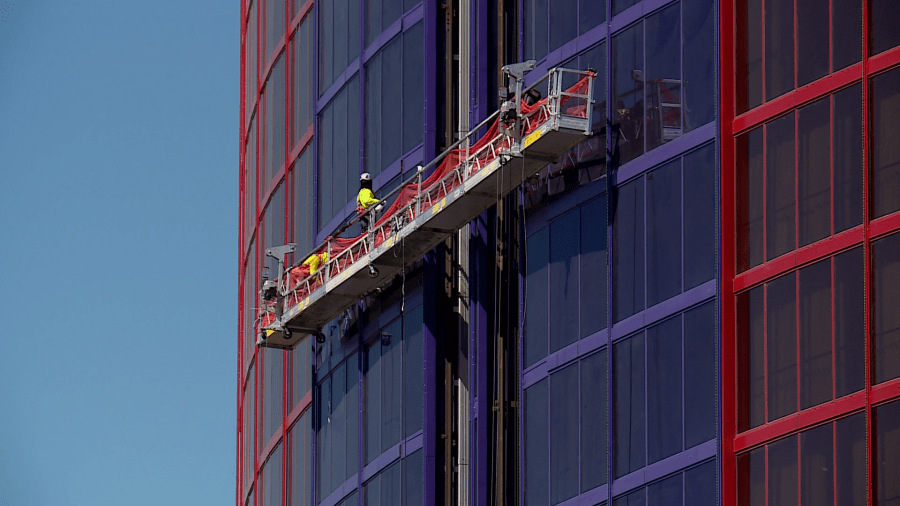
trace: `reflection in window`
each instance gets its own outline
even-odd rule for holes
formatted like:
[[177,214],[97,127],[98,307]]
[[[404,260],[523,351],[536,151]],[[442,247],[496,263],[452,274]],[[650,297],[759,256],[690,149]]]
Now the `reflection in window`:
[[294,163],[289,178],[292,189],[291,195],[292,199],[290,217],[293,221],[291,228],[293,230],[292,241],[297,244],[297,252],[294,256],[293,261],[303,260],[300,256],[309,252],[314,248],[315,227],[314,188],[313,175],[313,149],[306,149]]
[[325,93],[338,77],[359,55],[360,39],[360,0],[333,0],[316,4],[319,15],[318,31],[319,41],[319,66],[318,70],[319,80],[319,92],[320,96]]
[[647,141],[646,150],[652,149],[683,134],[685,115],[681,106],[682,102],[681,60],[680,3],[675,3],[650,16],[645,20],[646,30],[645,42],[646,46],[644,81],[645,135]]
[[641,155],[644,150],[643,142],[644,134],[644,77],[643,58],[644,54],[643,39],[643,23],[641,22],[613,37],[611,72],[611,103],[613,122],[620,125],[622,136],[619,141],[620,162],[625,163]]
[[422,142],[424,127],[424,92],[420,76],[424,58],[424,23],[420,22],[387,44],[368,61],[366,80],[366,170],[374,176],[380,173],[404,154]]
[[578,384],[579,377],[578,364],[574,363],[550,376],[549,414],[550,436],[550,504],[557,504],[578,494],[579,447],[578,442],[578,423],[579,419]]
[[420,506],[424,504],[424,450],[420,449],[412,454],[405,457],[401,462],[403,476],[402,479],[403,483],[402,506]]
[[683,57],[682,61],[684,106],[688,111],[683,120],[683,127],[686,132],[711,122],[715,119],[717,105],[715,99],[717,80],[717,74],[715,53],[716,47],[716,11],[713,0],[682,0],[683,48]]

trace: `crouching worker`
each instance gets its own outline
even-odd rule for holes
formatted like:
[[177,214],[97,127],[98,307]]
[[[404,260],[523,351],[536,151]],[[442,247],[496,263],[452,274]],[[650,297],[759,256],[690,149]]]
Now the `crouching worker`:
[[[372,190],[372,181],[370,173],[363,173],[360,177],[360,188],[357,199],[357,212],[364,232],[368,232],[370,225],[370,216],[373,223],[377,218],[376,213],[380,211],[383,207],[375,196]],[[379,204],[374,208],[374,213],[368,211],[375,204]]]
[[311,255],[302,263],[302,267],[309,267],[309,275],[313,275],[318,271],[320,267],[324,266],[329,260],[329,254],[327,249],[319,253],[314,253]]

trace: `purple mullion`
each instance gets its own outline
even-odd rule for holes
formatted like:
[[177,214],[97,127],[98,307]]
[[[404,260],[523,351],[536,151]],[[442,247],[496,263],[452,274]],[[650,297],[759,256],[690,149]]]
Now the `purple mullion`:
[[610,501],[612,496],[622,494],[636,489],[665,476],[682,471],[695,464],[716,456],[717,442],[714,438],[705,442],[628,474],[616,480],[610,488]]
[[437,112],[440,106],[437,102],[438,86],[437,82],[438,64],[436,43],[439,36],[437,19],[439,10],[439,0],[424,0],[424,9],[425,69],[424,81],[425,91],[425,117],[424,148],[423,159],[430,159],[436,154]]
[[[612,333],[614,316],[613,309],[614,292],[613,287],[614,276],[613,261],[613,226],[609,219],[611,215],[611,204],[610,191],[613,187],[613,174],[610,173],[608,163],[606,176],[607,192],[606,198],[607,206],[607,302],[606,306],[607,316],[606,343],[607,348],[606,421],[607,452],[606,459],[607,468],[606,487],[606,502],[608,506],[612,504],[613,463],[611,456],[613,447],[612,412],[613,393],[612,360]],[[604,27],[606,31],[606,61],[604,78],[608,84],[611,80],[612,45],[609,41],[611,12],[611,1],[607,1]],[[607,150],[613,149],[611,128],[607,128],[606,141]],[[611,101],[603,97],[606,104],[606,118],[612,118]],[[607,96],[609,86],[607,85]]]
[[477,36],[478,42],[475,46],[480,50],[477,56],[478,74],[481,78],[477,84],[477,111],[476,116],[472,124],[474,125],[488,117],[489,111],[487,111],[488,98],[489,94],[488,83],[489,66],[487,49],[488,45],[488,35],[487,20],[489,16],[488,0],[476,0],[478,13]]
[[[318,187],[319,176],[318,169],[319,166],[317,142],[318,144],[318,114],[320,111],[315,100],[311,105],[314,109],[314,113],[312,118],[313,136],[312,144],[315,149],[312,164],[313,192],[312,190],[313,208],[311,222],[314,230],[318,230],[319,216],[320,212],[319,208]],[[312,66],[313,70],[312,83],[313,97],[318,97],[318,76],[319,70],[318,33],[319,31],[318,2],[314,2],[310,13],[313,17],[310,26],[312,42],[312,50],[310,56],[313,62]],[[312,479],[312,489],[315,489],[315,479]],[[316,467],[313,462],[313,470]],[[315,497],[313,492],[313,502]],[[312,231],[307,230],[308,234]]]

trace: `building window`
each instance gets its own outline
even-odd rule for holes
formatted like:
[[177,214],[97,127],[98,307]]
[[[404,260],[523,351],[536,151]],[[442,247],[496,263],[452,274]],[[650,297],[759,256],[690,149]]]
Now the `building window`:
[[320,113],[318,136],[319,158],[318,197],[319,226],[320,230],[356,196],[360,171],[360,115],[359,78],[356,74]]
[[614,476],[618,478],[714,438],[716,423],[715,398],[715,303],[709,302],[613,344],[613,386]]
[[557,504],[606,483],[607,427],[607,350],[603,349],[548,375],[550,376],[525,389],[525,431],[525,490],[526,504],[548,504]]
[[872,261],[872,276],[874,288],[874,310],[872,315],[874,332],[873,346],[874,350],[874,383],[879,383],[900,377],[900,309],[898,305],[900,290],[900,234],[894,234],[873,242],[871,247]]
[[737,270],[742,272],[785,254],[861,224],[863,212],[861,86],[856,84],[843,90],[800,108],[736,138]]
[[604,195],[567,213],[528,238],[527,249],[525,367],[529,367],[545,357],[606,327],[606,200]]
[[395,22],[400,18],[402,14],[421,2],[421,0],[365,0],[366,6],[366,46],[372,44],[380,34],[386,30]]
[[316,228],[315,223],[315,213],[314,200],[315,190],[313,176],[313,149],[306,149],[294,163],[289,176],[292,202],[290,216],[293,221],[290,228],[293,232],[292,242],[297,243],[297,251],[294,257],[294,261],[303,261],[300,256],[312,251],[314,247],[314,241]]
[[271,189],[277,182],[273,179],[285,163],[285,99],[285,60],[283,52],[276,62],[269,78],[263,91],[263,99],[264,107],[262,116],[264,128],[261,143],[262,149],[261,154],[265,161],[263,165],[265,168],[264,191]]
[[[795,3],[785,2],[766,2],[764,10],[762,0],[738,0],[736,4],[736,107],[739,114],[793,90],[860,61],[862,33],[862,0],[830,0],[827,5],[815,0],[800,0]],[[831,54],[822,48],[832,47]]]
[[768,504],[801,504],[805,505],[836,504],[860,505],[866,505],[866,426],[864,413],[857,413],[772,442],[737,456],[738,506],[748,506],[765,503],[768,496]]
[[900,453],[900,401],[895,401],[875,408],[875,437],[876,441],[875,472],[876,481],[875,486],[877,492],[876,505],[892,506],[900,503],[900,481],[896,480],[900,473],[900,461],[897,457]]
[[283,475],[282,470],[282,449],[283,445],[279,443],[266,461],[262,470],[262,485],[263,489],[262,502],[261,506],[282,506],[282,479]]
[[[242,489],[245,493],[250,490],[255,478],[256,464],[255,439],[256,424],[255,409],[255,363],[250,364],[242,400],[243,419],[241,427],[243,458],[242,466],[243,470],[243,484]],[[244,361],[251,361],[248,357]]]
[[349,358],[333,368],[330,374],[322,380],[317,389],[318,414],[319,418],[316,429],[317,467],[317,493],[318,501],[322,501],[358,471],[358,404],[359,386],[357,358],[356,353],[350,353]]
[[715,87],[714,26],[712,3],[705,0],[693,0],[673,3],[612,37],[612,47],[610,105],[613,121],[621,126],[622,136],[619,141],[621,163],[627,162],[692,130],[713,120],[715,112],[714,91]]
[[313,20],[312,16],[306,16],[300,24],[291,41],[292,86],[293,110],[292,147],[297,145],[312,123],[315,112],[315,107],[313,99],[313,66],[312,54],[314,41],[312,35],[312,28]]
[[368,61],[366,72],[366,170],[374,176],[378,174],[405,154],[422,143],[424,127],[424,90],[420,79],[424,60],[424,24],[420,21],[388,43]]
[[807,266],[737,295],[738,329],[738,367],[739,389],[738,430],[743,431],[776,419],[861,390],[865,385],[865,329],[864,262],[862,247],[858,247]]
[[359,56],[360,44],[360,0],[335,0],[318,2],[319,21],[318,25],[319,51],[318,86],[319,96],[323,95],[347,67]]
[[895,47],[900,46],[900,16],[898,16],[897,5],[890,0],[870,0],[869,8],[869,12],[871,31],[871,39],[869,51],[869,55],[874,55]]
[[260,436],[260,443],[265,446],[281,427],[284,419],[284,400],[283,351],[266,348],[261,351],[262,360],[260,366],[262,378],[261,405],[257,411],[260,419],[259,425],[262,429]]
[[290,451],[289,471],[287,474],[290,478],[287,494],[289,501],[289,506],[309,506],[312,498],[311,471],[311,457],[312,453],[311,440],[311,428],[312,410],[307,410],[292,427],[289,433]]
[[684,471],[667,477],[628,493],[614,498],[612,502],[612,506],[628,506],[663,505],[670,506],[693,505],[710,505],[717,504],[716,461],[708,461]]
[[871,88],[872,116],[871,121],[872,163],[873,219],[900,210],[900,147],[896,142],[896,132],[900,131],[900,69],[895,69],[871,79]]
[[673,296],[695,287],[715,277],[716,226],[715,221],[716,198],[715,151],[714,145],[710,144],[670,162],[622,186],[617,191],[615,217],[613,227],[613,322],[618,322]]
[[560,47],[565,43],[599,25],[606,20],[606,0],[563,0],[559,1],[537,0],[524,0],[525,32],[525,59],[535,59],[539,60]]

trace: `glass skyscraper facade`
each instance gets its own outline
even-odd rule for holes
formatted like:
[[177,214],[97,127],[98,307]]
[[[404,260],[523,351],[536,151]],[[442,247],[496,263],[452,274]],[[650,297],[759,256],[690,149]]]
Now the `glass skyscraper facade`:
[[[900,198],[900,150],[891,139],[900,126],[900,6],[885,0],[241,0],[242,69],[236,502],[238,506],[463,505],[900,505]],[[560,158],[422,258],[403,258],[404,273],[365,296],[323,328],[324,344],[308,337],[291,351],[255,347],[255,322],[261,279],[278,271],[266,248],[296,242],[292,265],[331,235],[356,236],[356,195],[360,173],[371,173],[377,197],[385,196],[500,106],[501,65],[530,59],[537,60],[525,83],[533,84],[554,67],[594,69],[594,134]]]

